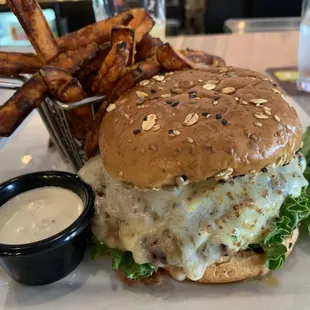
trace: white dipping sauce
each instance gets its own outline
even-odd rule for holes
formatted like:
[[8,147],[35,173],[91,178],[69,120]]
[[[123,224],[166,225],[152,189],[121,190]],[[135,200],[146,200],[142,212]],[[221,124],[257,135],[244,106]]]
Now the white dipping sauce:
[[60,232],[72,224],[80,215],[84,209],[83,202],[77,194],[67,189],[59,187],[42,187],[25,192],[12,198],[0,207],[0,243],[9,244],[22,244],[34,242],[48,238]]

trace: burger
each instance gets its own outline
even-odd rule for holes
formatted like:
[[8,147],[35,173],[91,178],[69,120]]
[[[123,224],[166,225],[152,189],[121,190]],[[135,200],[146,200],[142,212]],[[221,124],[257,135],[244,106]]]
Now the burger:
[[306,165],[304,157],[300,152],[302,141],[301,125],[295,110],[287,102],[275,84],[263,75],[252,71],[231,67],[194,69],[166,73],[141,82],[108,106],[100,131],[100,155],[90,160],[80,171],[80,176],[93,187],[96,194],[96,212],[92,226],[96,242],[94,246],[93,257],[101,253],[111,254],[113,269],[121,272],[130,280],[135,281],[151,277],[160,269],[164,269],[180,282],[186,279],[204,283],[224,283],[238,281],[264,274],[281,267],[292,250],[298,235],[298,226],[307,220],[309,213],[308,200],[305,190],[308,184],[303,175]]

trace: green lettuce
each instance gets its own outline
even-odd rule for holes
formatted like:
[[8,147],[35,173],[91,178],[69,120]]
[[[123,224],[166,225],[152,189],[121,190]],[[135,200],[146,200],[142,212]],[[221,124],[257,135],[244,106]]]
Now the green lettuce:
[[[310,187],[303,189],[301,194],[297,199],[289,195],[281,208],[279,218],[275,221],[273,230],[268,233],[262,243],[250,246],[255,250],[259,249],[264,251],[266,256],[266,267],[271,270],[277,270],[282,266],[286,259],[287,248],[284,246],[283,241],[287,238],[291,236],[293,232],[298,226],[303,224],[307,226],[309,233],[310,231]],[[304,155],[307,163],[307,167],[304,173],[305,178],[306,178],[310,184],[310,128],[309,126],[303,136],[303,147],[301,151]]]
[[112,268],[116,271],[120,270],[124,272],[126,276],[129,280],[138,281],[144,278],[150,277],[156,271],[156,267],[150,264],[137,264],[134,260],[131,252],[127,251],[122,251],[118,249],[110,248],[106,245],[98,241],[97,239],[93,238],[92,246],[91,257],[93,261],[97,260],[99,256],[106,254],[107,255],[111,255],[112,259]]
[[300,196],[296,198],[289,195],[280,210],[280,217],[275,221],[273,230],[269,232],[263,241],[259,246],[264,250],[266,257],[266,267],[271,270],[277,270],[282,266],[286,259],[286,255],[287,249],[283,242],[286,238],[290,237],[295,229],[301,224],[305,222],[309,221],[310,215],[310,209],[309,198],[304,188]]

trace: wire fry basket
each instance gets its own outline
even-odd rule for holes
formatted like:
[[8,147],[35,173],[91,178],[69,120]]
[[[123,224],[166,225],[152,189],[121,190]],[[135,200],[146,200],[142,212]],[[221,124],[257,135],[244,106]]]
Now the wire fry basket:
[[42,119],[45,124],[53,142],[61,154],[64,160],[72,165],[74,169],[78,171],[82,167],[86,160],[85,152],[84,152],[82,143],[73,137],[69,128],[69,125],[64,112],[51,98],[46,98],[44,102],[38,109],[38,111]]
[[[66,110],[70,110],[82,106],[102,102],[105,97],[103,96],[94,96],[80,101],[68,104],[60,102],[54,99],[47,97],[38,109],[38,111],[49,133],[52,141],[60,153],[63,159],[68,163],[77,171],[83,166],[87,159],[84,149],[83,142],[73,137],[65,112]],[[24,83],[31,77],[28,75],[22,75],[14,77],[1,77],[0,89],[5,89],[16,90],[21,87],[22,83]]]

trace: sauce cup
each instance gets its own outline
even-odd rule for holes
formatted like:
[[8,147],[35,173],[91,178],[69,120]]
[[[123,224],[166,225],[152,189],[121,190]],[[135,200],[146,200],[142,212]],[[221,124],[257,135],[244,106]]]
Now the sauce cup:
[[87,246],[87,241],[90,234],[90,224],[94,211],[94,194],[90,186],[85,183],[76,175],[64,172],[52,171],[47,171],[23,175],[12,179],[0,185],[0,207],[10,199],[26,191],[47,186],[60,187],[70,190],[78,195],[84,204],[84,208],[81,214],[71,225],[60,232],[46,239],[31,243],[13,245],[0,243],[0,264],[10,277],[21,284],[30,285],[42,285],[54,282],[64,277],[74,270],[79,264],[83,257]]

